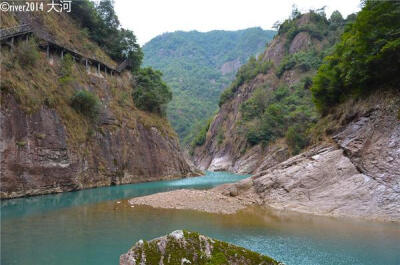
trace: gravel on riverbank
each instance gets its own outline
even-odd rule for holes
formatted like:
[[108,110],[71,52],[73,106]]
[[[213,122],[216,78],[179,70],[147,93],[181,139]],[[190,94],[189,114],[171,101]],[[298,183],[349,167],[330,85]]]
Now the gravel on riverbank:
[[166,192],[158,193],[146,196],[134,198],[129,200],[130,205],[147,205],[155,208],[178,209],[186,209],[202,211],[211,213],[228,214],[233,214],[251,205],[258,204],[258,201],[254,198],[247,198],[226,196],[215,190],[200,190],[183,189]]

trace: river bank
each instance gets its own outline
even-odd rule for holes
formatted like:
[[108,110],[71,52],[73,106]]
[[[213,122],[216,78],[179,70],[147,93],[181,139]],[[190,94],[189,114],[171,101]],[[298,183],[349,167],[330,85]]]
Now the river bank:
[[260,203],[257,198],[249,196],[244,199],[240,197],[228,197],[214,190],[197,190],[181,189],[183,190],[178,190],[166,192],[130,199],[129,202],[132,206],[137,205],[145,205],[155,207],[155,208],[196,210],[210,213],[227,214],[233,214],[246,208],[251,205],[255,205]]
[[[136,206],[132,208],[126,199],[180,189],[209,189],[226,182],[237,182],[246,177],[225,172],[207,172],[207,176],[170,181],[164,181],[108,187],[65,193],[1,201],[1,264],[16,265],[56,264],[63,265],[77,265],[96,264],[101,265],[118,264],[119,256],[129,250],[133,243],[141,239],[150,240],[178,229],[183,229],[193,231],[270,256],[287,264],[306,265],[373,265],[377,264],[394,265],[399,264],[400,231],[398,224],[369,222],[312,216],[279,211],[275,212],[263,208],[250,206],[233,214],[219,214],[197,211],[153,208],[146,206]],[[235,189],[229,192],[235,195]],[[234,198],[241,198],[242,193]]]
[[[281,211],[289,211],[312,215],[345,218],[359,219],[383,222],[400,222],[400,211],[394,207],[383,207],[370,197],[378,196],[374,193],[383,191],[375,181],[357,172],[352,168],[347,167],[347,159],[337,150],[329,148],[313,150],[308,153],[294,157],[271,171],[270,175],[264,176],[256,175],[233,183],[221,185],[206,191],[200,191],[183,189],[153,194],[148,196],[138,197],[128,200],[131,205],[144,205],[156,208],[193,210],[211,213],[233,214],[250,206],[259,206],[265,208],[270,208]],[[328,159],[336,161],[335,165],[341,165],[340,172],[326,168],[321,172],[321,166],[317,164]],[[300,167],[302,174],[297,174],[279,176],[272,174],[282,170],[293,172],[298,171]],[[324,181],[314,181],[317,177],[324,173]],[[353,170],[353,175],[346,175],[349,170]],[[314,162],[306,164],[311,158]],[[289,189],[284,186],[291,186]]]

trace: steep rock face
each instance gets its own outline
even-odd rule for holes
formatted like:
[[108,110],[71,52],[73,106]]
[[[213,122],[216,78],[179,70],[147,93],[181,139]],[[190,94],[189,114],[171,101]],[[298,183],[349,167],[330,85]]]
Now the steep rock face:
[[32,114],[27,114],[23,112],[12,96],[7,95],[3,100],[1,111],[1,198],[8,198],[73,190],[94,187],[174,178],[187,176],[192,172],[182,155],[177,138],[162,134],[156,127],[146,128],[139,121],[134,129],[124,125],[124,121],[119,121],[112,117],[103,116],[101,127],[84,145],[85,153],[81,153],[82,149],[78,150],[68,146],[68,139],[67,132],[57,112],[44,106]]
[[232,60],[225,63],[220,67],[220,71],[223,75],[228,74],[234,72],[235,72],[240,68],[241,64],[240,60],[238,59],[234,59],[236,60]]
[[328,147],[319,147],[292,158],[253,177],[253,184],[257,193],[263,200],[264,205],[279,209],[285,209],[308,213],[321,215],[355,217],[359,217],[382,220],[399,221],[400,217],[399,205],[400,193],[394,190],[389,183],[377,180],[375,176],[370,176],[358,171],[349,158],[344,155],[343,150],[328,145]]
[[253,265],[265,264],[263,265],[281,264],[270,258],[240,247],[236,246],[201,235],[197,233],[178,230],[167,235],[147,242],[141,240],[134,245],[126,254],[121,255],[120,260],[120,265],[135,265],[144,264],[148,265],[171,264],[196,264],[200,265],[205,264],[249,265]]
[[273,166],[267,162],[265,168],[260,167],[250,179],[251,185],[247,185],[244,189],[242,183],[232,184],[224,188],[222,193],[232,195],[232,190],[236,191],[234,195],[239,196],[243,194],[256,194],[265,206],[276,208],[321,215],[355,217],[391,221],[400,221],[400,122],[396,114],[400,106],[400,96],[399,91],[389,95],[372,95],[367,101],[363,100],[357,104],[342,104],[341,108],[351,107],[354,112],[336,118],[345,122],[333,135],[333,143],[321,144],[305,152]]
[[[132,74],[127,70],[120,74],[106,72],[103,66],[90,64],[86,67],[84,61],[74,59],[71,65],[62,61],[60,50],[50,49],[48,55],[46,51],[38,48],[40,41],[34,42],[31,37],[29,43],[16,38],[13,50],[1,45],[1,102],[0,125],[1,179],[0,198],[10,198],[75,190],[94,187],[185,177],[191,175],[193,171],[184,158],[176,135],[166,119],[157,114],[141,111],[135,106],[131,96],[134,83]],[[43,16],[37,15],[7,13],[1,18],[12,26],[29,22],[34,29],[40,29],[38,36],[43,35],[70,50],[75,50],[88,57],[94,58],[113,66],[117,65],[98,46],[85,36],[75,22],[65,13],[50,13]],[[72,107],[71,100],[78,91],[88,91],[98,102],[98,114],[95,119]],[[32,58],[26,62],[25,57]],[[67,58],[66,51],[63,58]]]
[[[218,113],[212,122],[208,131],[206,141],[204,145],[195,149],[193,158],[195,165],[202,169],[217,170],[224,170],[243,173],[249,173],[254,171],[259,163],[259,159],[265,151],[260,146],[249,150],[245,155],[243,151],[247,146],[247,142],[243,134],[238,132],[237,123],[240,119],[240,105],[250,97],[252,92],[257,86],[266,82],[275,84],[279,81],[275,75],[271,73],[266,75],[259,75],[249,83],[240,87],[234,99],[223,105]],[[247,157],[252,157],[251,161],[256,161],[251,164],[246,162],[248,169],[238,166],[243,164]],[[222,144],[218,143],[217,137],[223,127],[224,141]]]

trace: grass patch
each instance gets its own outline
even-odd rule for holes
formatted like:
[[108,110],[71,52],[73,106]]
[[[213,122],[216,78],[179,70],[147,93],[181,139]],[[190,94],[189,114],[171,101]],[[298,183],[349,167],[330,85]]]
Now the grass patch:
[[24,68],[34,67],[36,64],[39,58],[39,53],[36,40],[34,38],[30,38],[28,42],[23,41],[23,42],[18,43],[18,44],[15,50],[16,58],[19,64]]
[[27,142],[25,141],[17,141],[16,144],[18,147],[22,147],[26,146]]
[[79,90],[81,91],[76,92],[74,96],[71,99],[71,106],[78,112],[84,115],[94,121],[98,118],[99,110],[99,105],[100,105],[98,97],[94,94],[88,91],[84,90]]

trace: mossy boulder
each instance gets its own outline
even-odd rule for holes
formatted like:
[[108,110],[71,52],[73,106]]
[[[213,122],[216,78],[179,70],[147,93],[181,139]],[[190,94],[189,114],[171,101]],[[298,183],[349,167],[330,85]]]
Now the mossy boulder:
[[220,241],[192,232],[177,230],[165,236],[148,241],[139,240],[126,254],[121,255],[120,260],[120,265],[157,265],[161,264],[168,265],[182,265],[187,264],[210,265],[220,265],[224,264],[229,265],[275,265],[282,264],[267,256],[224,242]]

